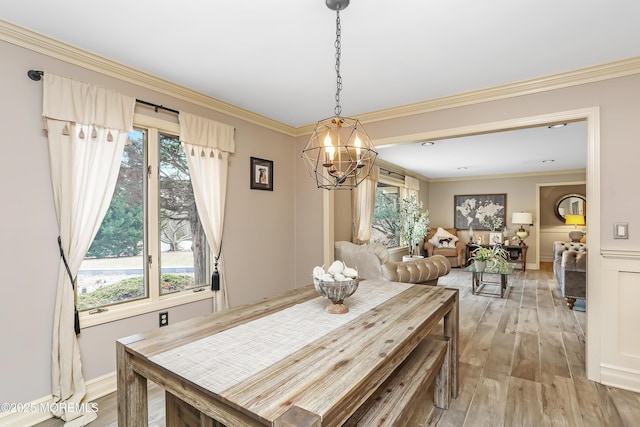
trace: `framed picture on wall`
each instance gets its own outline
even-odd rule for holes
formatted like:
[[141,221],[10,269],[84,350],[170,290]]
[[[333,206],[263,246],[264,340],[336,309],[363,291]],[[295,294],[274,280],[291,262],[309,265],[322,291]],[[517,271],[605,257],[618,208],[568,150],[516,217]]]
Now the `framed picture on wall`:
[[502,244],[502,233],[500,232],[490,232],[489,240],[489,244],[491,245]]
[[471,227],[475,230],[490,230],[481,223],[488,217],[498,218],[502,220],[502,224],[501,229],[506,223],[506,194],[483,194],[479,195],[454,195],[454,227],[458,229],[467,229]]
[[273,191],[273,161],[258,158],[254,157],[250,157],[250,189],[264,190]]

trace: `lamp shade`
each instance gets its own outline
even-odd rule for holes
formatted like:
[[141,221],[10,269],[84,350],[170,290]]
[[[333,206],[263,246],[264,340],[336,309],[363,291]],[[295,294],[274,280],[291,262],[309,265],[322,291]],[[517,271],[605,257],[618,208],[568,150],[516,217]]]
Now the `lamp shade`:
[[533,224],[533,220],[532,213],[520,212],[514,212],[512,215],[512,222],[513,224],[517,224],[524,225],[524,224],[531,225]]
[[567,214],[569,215],[565,215],[565,224],[570,225],[585,225],[585,219],[584,215],[571,215]]

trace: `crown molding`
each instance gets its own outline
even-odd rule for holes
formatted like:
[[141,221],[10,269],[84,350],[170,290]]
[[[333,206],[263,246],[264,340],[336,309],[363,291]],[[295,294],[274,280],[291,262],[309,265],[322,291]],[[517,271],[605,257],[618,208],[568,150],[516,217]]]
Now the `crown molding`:
[[[0,19],[0,40],[76,65],[196,104],[290,136],[298,137],[312,134],[315,123],[298,127],[294,127],[198,92],[96,54],[78,48],[4,20]],[[357,117],[362,123],[366,123],[408,116],[491,101],[538,93],[640,73],[640,56],[627,59],[532,79],[492,87],[361,114]]]
[[296,136],[296,128],[280,122],[182,86],[99,55],[62,42],[50,37],[0,19],[0,39],[7,42],[53,58],[97,72],[189,102],[272,130],[292,136]]
[[422,113],[503,99],[555,90],[599,81],[626,76],[640,73],[640,56],[627,59],[528,80],[520,81],[478,90],[386,109],[357,115],[360,122],[370,122],[408,116]]
[[[433,183],[444,182],[479,180],[495,179],[518,178],[522,178],[536,176],[545,176],[564,175],[582,173],[586,174],[586,169],[569,169],[571,170],[548,171],[535,172],[519,173],[496,175],[468,176],[464,176],[448,178],[427,178],[426,180]],[[565,183],[561,184],[565,186]]]
[[[640,74],[640,56],[622,60],[528,80],[505,84],[483,89],[419,102],[356,115],[361,123],[367,123],[404,117],[441,110],[466,106],[486,102],[545,92],[605,80],[637,74]],[[297,128],[297,136],[311,134],[316,124],[310,124]]]

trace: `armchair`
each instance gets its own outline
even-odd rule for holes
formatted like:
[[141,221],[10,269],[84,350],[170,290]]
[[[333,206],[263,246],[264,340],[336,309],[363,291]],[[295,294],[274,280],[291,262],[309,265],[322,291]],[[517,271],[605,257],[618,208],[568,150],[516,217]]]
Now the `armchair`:
[[437,229],[433,228],[429,230],[424,242],[424,249],[430,259],[435,255],[442,255],[448,259],[452,267],[461,267],[465,265],[466,244],[459,239],[457,233],[457,229],[453,228],[444,228],[438,227]]
[[554,262],[553,266],[554,272],[561,289],[563,297],[566,299],[568,308],[572,310],[576,299],[586,299],[586,278],[587,256],[587,248],[586,244],[577,242],[566,242],[558,241],[554,243]]
[[379,244],[367,245],[358,245],[345,241],[336,241],[335,246],[335,259],[343,261],[346,265],[357,269],[360,278],[376,280],[433,285],[437,285],[438,278],[449,273],[451,266],[447,258],[440,256],[435,256],[431,258],[421,258],[405,262],[390,262],[388,251],[384,246]]

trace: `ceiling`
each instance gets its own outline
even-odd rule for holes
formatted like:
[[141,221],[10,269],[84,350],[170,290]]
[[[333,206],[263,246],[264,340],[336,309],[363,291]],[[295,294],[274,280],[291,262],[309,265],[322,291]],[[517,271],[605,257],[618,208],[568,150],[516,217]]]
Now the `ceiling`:
[[[281,0],[273,3],[262,0],[224,1],[111,0],[100,4],[83,0],[32,0],[28,1],[3,1],[0,5],[0,18],[295,127],[303,126],[333,115],[335,100],[335,13],[327,8],[324,0]],[[341,101],[343,115],[355,117],[359,114],[592,66],[640,55],[640,24],[640,2],[627,0],[543,0],[529,1],[487,0],[480,2],[472,0],[355,0],[341,13],[342,37],[341,71],[343,82]],[[498,161],[505,148],[480,151],[492,155],[483,162],[507,163]],[[522,157],[530,157],[534,150],[522,148]]]
[[569,123],[565,126],[554,128],[548,126],[506,131],[434,141],[432,145],[423,145],[426,141],[415,141],[399,144],[376,147],[380,158],[392,164],[401,165],[405,169],[432,179],[443,179],[528,173],[541,173],[584,169],[586,165],[587,131],[586,121]]

